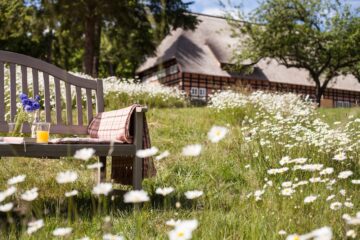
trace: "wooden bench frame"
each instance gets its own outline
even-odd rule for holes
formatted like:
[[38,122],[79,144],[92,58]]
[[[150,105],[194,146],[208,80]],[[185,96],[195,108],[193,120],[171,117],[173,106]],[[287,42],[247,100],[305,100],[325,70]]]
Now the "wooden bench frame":
[[[39,73],[43,73],[43,86],[45,114],[45,122],[52,122],[50,132],[54,134],[87,134],[87,126],[93,118],[94,114],[104,111],[103,83],[101,79],[91,80],[75,76],[53,65],[32,57],[7,51],[0,51],[0,132],[9,132],[9,126],[5,119],[6,106],[5,105],[5,66],[9,65],[10,77],[10,121],[14,121],[16,115],[17,109],[18,96],[20,92],[29,94],[28,68],[30,68],[32,73],[32,96],[38,95],[40,91],[39,77]],[[136,157],[136,151],[143,148],[143,125],[146,108],[137,107],[134,113],[134,140],[133,144],[115,144],[111,147],[110,144],[40,144],[30,143],[25,145],[9,144],[0,144],[0,157],[23,157],[46,158],[55,158],[73,156],[77,150],[84,148],[92,148],[96,150],[95,154],[103,164],[101,171],[102,179],[106,178],[106,162],[107,156],[133,156],[133,177],[132,182],[134,189],[142,189],[143,167],[143,159]],[[53,81],[55,89],[55,101],[56,123],[52,120],[50,100],[50,82]],[[73,112],[72,104],[71,87],[75,88],[76,97],[77,119],[77,124],[73,123]],[[66,121],[63,116],[61,89],[61,81],[65,84]],[[86,99],[87,125],[84,125],[82,101],[82,89],[85,89]],[[21,69],[21,90],[17,89],[16,82],[17,77],[16,70],[17,64]],[[24,124],[22,128],[23,133],[30,133],[30,124]],[[93,114],[92,91],[96,92],[95,93],[96,110]],[[109,152],[110,147],[113,149]]]

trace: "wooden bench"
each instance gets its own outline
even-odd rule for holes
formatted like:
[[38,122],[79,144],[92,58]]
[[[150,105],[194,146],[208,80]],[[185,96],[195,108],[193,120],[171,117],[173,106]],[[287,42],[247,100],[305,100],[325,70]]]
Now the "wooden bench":
[[[5,118],[5,113],[10,112],[10,121],[13,122],[17,112],[18,97],[21,92],[26,94],[30,93],[34,96],[40,93],[44,101],[45,117],[45,122],[51,122],[51,126],[50,133],[55,134],[70,135],[87,135],[88,131],[87,127],[95,114],[104,111],[104,103],[103,84],[101,79],[91,80],[75,76],[55,66],[40,60],[24,55],[6,51],[0,51],[0,132],[6,133],[10,130]],[[0,158],[8,156],[17,157],[54,158],[73,156],[77,150],[84,148],[91,148],[95,149],[96,155],[103,164],[101,171],[102,178],[105,178],[107,156],[121,157],[122,156],[130,156],[133,158],[132,171],[132,184],[135,189],[141,189],[143,174],[143,159],[136,157],[136,151],[143,148],[142,144],[143,136],[143,120],[147,108],[137,107],[134,115],[134,139],[133,144],[113,144],[111,153],[109,152],[110,144],[27,144],[25,149],[23,145],[9,144],[0,144]],[[5,68],[8,69],[10,76],[10,106],[6,105],[5,100]],[[22,133],[30,133],[30,124],[23,124]],[[73,109],[72,98],[74,93],[76,101],[76,114],[73,114]],[[52,96],[55,96],[55,105],[53,108],[50,101]],[[17,86],[16,80],[21,76],[21,86]],[[86,99],[86,107],[83,107],[82,100],[83,95]],[[32,82],[29,81],[28,77],[29,71],[32,76]],[[95,113],[93,109],[93,97],[95,97]],[[17,74],[17,68],[21,70],[21,74]],[[86,117],[82,117],[85,110],[86,112]]]

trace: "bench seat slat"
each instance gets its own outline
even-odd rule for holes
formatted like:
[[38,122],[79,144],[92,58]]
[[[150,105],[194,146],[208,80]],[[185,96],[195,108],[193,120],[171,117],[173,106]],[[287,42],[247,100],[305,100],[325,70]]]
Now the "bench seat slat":
[[[45,157],[72,157],[77,150],[84,148],[94,148],[96,152],[95,153],[96,156],[108,156],[109,154],[110,144],[26,144],[26,152],[23,144],[1,144],[0,147],[1,156],[4,157],[18,156],[27,157],[36,157],[40,158]],[[110,156],[122,156],[126,155],[130,156],[134,156],[136,150],[135,145],[129,144],[114,144],[113,148]]]

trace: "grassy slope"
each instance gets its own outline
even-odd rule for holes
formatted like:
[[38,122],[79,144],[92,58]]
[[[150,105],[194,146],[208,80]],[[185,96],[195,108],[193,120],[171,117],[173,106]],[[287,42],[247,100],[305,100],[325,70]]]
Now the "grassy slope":
[[[196,218],[200,221],[200,228],[195,231],[194,239],[279,239],[278,231],[284,229],[290,233],[297,232],[301,233],[327,225],[332,227],[338,237],[344,232],[344,226],[341,217],[344,212],[354,214],[360,207],[356,200],[360,198],[359,188],[343,182],[335,187],[335,192],[345,187],[355,203],[354,210],[348,209],[332,211],[324,200],[330,193],[325,187],[319,188],[312,185],[300,189],[304,192],[296,193],[291,199],[279,196],[278,191],[272,190],[265,193],[263,201],[255,202],[253,198],[246,199],[248,193],[262,188],[268,167],[273,166],[282,156],[281,150],[268,148],[263,151],[270,157],[268,161],[253,157],[255,146],[247,146],[242,142],[238,119],[231,114],[219,115],[206,108],[189,108],[187,109],[154,109],[147,114],[154,146],[162,150],[168,150],[173,154],[168,158],[156,163],[159,172],[156,178],[145,181],[145,190],[152,193],[156,187],[171,186],[176,187],[176,192],[164,207],[161,198],[154,196],[152,204],[147,203],[141,213],[142,228],[141,233],[143,239],[166,239],[166,232],[171,229],[165,226],[165,221],[171,218],[187,219]],[[92,179],[91,175],[80,162],[74,160],[50,161],[19,159],[2,159],[0,171],[0,189],[5,188],[5,182],[9,177],[26,172],[28,179],[20,188],[39,187],[41,198],[48,202],[52,199],[56,199],[72,186],[60,187],[54,182],[54,177],[59,170],[75,169],[82,175],[75,188],[84,190],[84,200],[79,201],[78,205],[84,205],[80,211],[81,219],[71,224],[75,229],[72,237],[79,238],[85,235],[99,239],[103,232],[124,233],[129,239],[133,239],[135,232],[135,218],[130,208],[121,204],[121,195],[112,204],[112,227],[103,224],[100,215],[90,220],[91,204],[89,195]],[[221,125],[230,124],[231,133],[225,140],[216,145],[206,142],[206,134],[213,124]],[[51,231],[56,227],[69,225],[65,214],[57,216],[52,212],[47,218],[47,227],[32,238],[42,239],[51,237]],[[193,143],[201,143],[205,145],[203,154],[196,158],[183,158],[180,153],[182,146]],[[203,189],[206,195],[194,203],[184,199],[182,192],[194,189]],[[329,121],[346,120],[341,116],[349,110],[320,110]],[[304,207],[303,198],[311,194],[320,194],[322,199]],[[183,206],[179,209],[173,208],[175,201],[180,201]],[[274,177],[275,188],[283,181]],[[358,178],[360,173],[358,168],[353,170]],[[250,169],[245,168],[250,163]]]

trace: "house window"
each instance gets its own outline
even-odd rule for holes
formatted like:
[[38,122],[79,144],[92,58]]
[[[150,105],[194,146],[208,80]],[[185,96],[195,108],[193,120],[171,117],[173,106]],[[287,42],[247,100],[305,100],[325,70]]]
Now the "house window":
[[192,87],[190,93],[191,96],[198,96],[199,95],[198,90],[198,88],[194,87]]
[[158,79],[162,78],[166,76],[166,72],[165,69],[161,69],[163,70],[159,70],[157,73],[157,79]]
[[174,74],[178,72],[178,70],[177,65],[173,65],[169,67],[168,70],[169,74]]
[[199,90],[199,96],[202,97],[206,97],[206,88],[199,88],[198,92]]
[[336,101],[335,104],[336,107],[343,108],[347,108],[351,107],[351,103],[348,101]]

